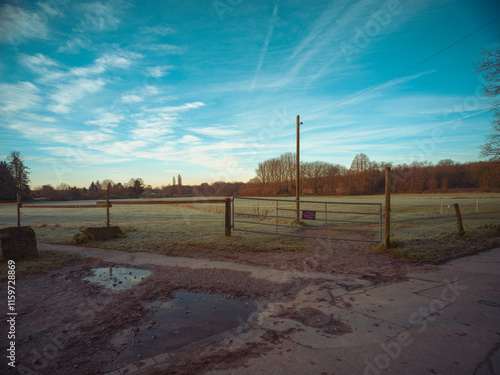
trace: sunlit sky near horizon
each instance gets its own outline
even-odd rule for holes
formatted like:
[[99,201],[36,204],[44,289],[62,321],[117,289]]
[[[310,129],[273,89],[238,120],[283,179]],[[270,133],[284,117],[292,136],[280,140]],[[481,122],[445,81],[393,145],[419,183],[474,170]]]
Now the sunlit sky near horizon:
[[481,49],[500,48],[500,17],[500,3],[496,0],[426,0],[352,1],[342,0],[305,2],[296,0],[254,1],[247,0],[169,1],[128,0],[93,2],[54,0],[48,2],[2,1],[0,9],[0,161],[13,150],[20,151],[31,170],[31,186],[67,184],[81,186],[107,178],[120,183],[139,177],[152,186],[168,185],[180,173],[184,184],[219,181],[249,181],[258,162],[295,150],[296,116],[301,115],[301,160],[337,163],[348,167],[357,153],[365,153],[372,161],[402,163],[451,159],[461,162],[479,160],[479,150],[491,128],[490,98],[481,97],[482,82],[473,65],[481,59]]

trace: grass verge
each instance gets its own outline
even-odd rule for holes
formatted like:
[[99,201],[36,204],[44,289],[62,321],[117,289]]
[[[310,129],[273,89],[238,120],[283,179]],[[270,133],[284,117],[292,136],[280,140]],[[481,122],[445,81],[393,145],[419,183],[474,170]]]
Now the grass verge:
[[[95,259],[87,257],[77,254],[61,252],[61,251],[42,250],[38,252],[38,257],[30,257],[17,261],[16,262],[16,279],[35,274],[42,274],[46,273],[50,270],[66,266],[94,261]],[[8,265],[6,261],[0,263],[0,281],[6,280],[8,273]]]
[[456,233],[442,233],[439,235],[428,238],[414,239],[403,239],[396,237],[391,240],[391,247],[388,249],[381,245],[376,248],[377,252],[390,255],[395,258],[405,258],[418,263],[441,264],[448,261],[497,247],[500,247],[500,225],[494,224],[484,225],[474,228],[467,228],[465,233],[462,237]]

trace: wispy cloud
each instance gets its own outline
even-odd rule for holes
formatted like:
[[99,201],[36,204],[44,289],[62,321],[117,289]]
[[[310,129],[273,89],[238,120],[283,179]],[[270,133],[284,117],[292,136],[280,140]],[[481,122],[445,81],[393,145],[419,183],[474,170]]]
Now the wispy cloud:
[[192,109],[196,109],[205,106],[206,104],[202,102],[190,102],[192,103],[187,103],[177,106],[169,106],[154,108],[146,109],[145,111],[149,112],[153,112],[169,114],[175,114],[187,111]]
[[72,83],[56,85],[58,91],[50,96],[50,98],[54,104],[49,105],[48,109],[55,113],[64,114],[71,112],[71,105],[83,98],[88,94],[93,94],[100,90],[105,85],[105,81],[99,78],[95,80],[91,79],[81,78],[70,82]]
[[167,25],[159,24],[161,25],[149,26],[140,26],[139,31],[143,34],[151,34],[156,35],[163,36],[175,33],[177,31],[171,27]]
[[85,40],[81,37],[77,37],[66,41],[65,43],[60,45],[57,50],[58,53],[77,53],[83,48],[87,48],[91,45],[91,41]]
[[37,107],[41,100],[40,95],[40,89],[30,82],[20,82],[15,84],[5,83],[0,83],[0,91],[2,94],[0,97],[0,111],[4,113],[15,113]]
[[85,66],[76,66],[69,69],[55,60],[39,53],[31,56],[26,54],[20,54],[20,62],[33,72],[40,75],[38,82],[46,84],[59,83],[62,81],[69,81],[76,78],[97,76],[109,71],[116,69],[127,69],[133,64],[135,60],[143,58],[141,54],[134,52],[124,51],[119,49],[112,52],[105,53],[90,64]]
[[139,45],[139,49],[140,48],[156,52],[160,54],[168,55],[173,54],[181,54],[186,50],[182,47],[180,47],[175,45],[164,43],[152,43],[154,44],[149,44]]
[[142,96],[132,94],[122,95],[121,99],[123,103],[139,103],[143,101],[144,100]]
[[155,143],[160,142],[162,137],[168,134],[172,134],[173,132],[171,125],[173,121],[173,118],[168,118],[156,116],[152,116],[145,119],[137,120],[136,123],[137,127],[130,131],[131,136],[135,139],[142,140]]
[[53,59],[40,53],[31,56],[23,53],[19,55],[20,62],[31,70],[40,74],[46,73],[47,69],[50,68],[58,67],[59,63]]
[[0,43],[20,44],[25,39],[47,39],[49,36],[49,30],[43,18],[38,13],[27,11],[19,7],[8,4],[4,4],[0,9]]
[[[191,103],[187,103],[176,106],[170,106],[146,108],[142,108],[140,113],[137,114],[134,119],[135,127],[130,131],[130,135],[135,139],[144,140],[156,144],[164,141],[163,137],[174,133],[174,129],[181,113],[205,106],[205,103],[199,102],[193,102]],[[190,139],[194,141],[194,138],[188,138],[185,139]]]
[[185,135],[177,142],[181,143],[190,144],[196,144],[200,143],[201,139],[200,138],[193,135]]
[[174,66],[170,65],[165,65],[161,66],[157,66],[149,67],[146,70],[146,75],[153,77],[158,78],[165,76],[167,72],[175,68]]
[[113,113],[105,112],[101,114],[97,120],[91,120],[84,122],[88,125],[94,125],[107,128],[108,127],[114,127],[118,126],[121,121],[125,119],[124,115]]
[[120,20],[116,15],[116,10],[109,4],[104,4],[99,2],[90,3],[81,5],[83,13],[81,20],[80,25],[83,30],[104,31],[116,30],[120,24]]
[[37,2],[36,5],[40,7],[43,11],[43,12],[47,14],[48,16],[53,17],[60,15],[61,15],[62,11],[58,4],[56,7],[54,7],[50,4],[47,2]]
[[212,127],[193,128],[189,128],[189,130],[198,134],[204,135],[212,137],[220,138],[243,134],[243,130],[239,130],[234,126],[210,126]]
[[107,70],[114,69],[124,69],[130,67],[133,59],[137,59],[143,57],[142,55],[135,53],[120,51],[113,53],[107,53],[95,60],[94,64],[84,67],[79,67],[70,69],[70,74],[81,77],[82,76],[89,76],[103,73]]
[[25,138],[38,141],[41,144],[54,144],[64,145],[72,147],[77,143],[83,143],[91,145],[113,141],[114,136],[110,134],[87,132],[89,131],[71,130],[63,127],[58,124],[51,125],[15,120],[8,127],[22,133]]

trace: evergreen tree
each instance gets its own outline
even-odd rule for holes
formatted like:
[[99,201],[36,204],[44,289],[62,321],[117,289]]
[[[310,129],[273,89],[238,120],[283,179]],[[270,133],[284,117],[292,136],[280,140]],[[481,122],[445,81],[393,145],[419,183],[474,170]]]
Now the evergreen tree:
[[0,161],[0,201],[4,201],[16,200],[16,185],[15,180],[10,170],[9,165],[4,161]]
[[140,197],[141,195],[144,191],[144,183],[142,179],[140,178],[134,180],[133,185],[130,189],[132,193],[135,197]]
[[20,153],[16,151],[12,151],[8,157],[9,163],[9,169],[14,179],[17,192],[19,193],[21,198],[23,201],[30,200],[30,195],[31,191],[29,185],[30,180],[28,174],[29,176],[29,168],[24,165],[23,159]]

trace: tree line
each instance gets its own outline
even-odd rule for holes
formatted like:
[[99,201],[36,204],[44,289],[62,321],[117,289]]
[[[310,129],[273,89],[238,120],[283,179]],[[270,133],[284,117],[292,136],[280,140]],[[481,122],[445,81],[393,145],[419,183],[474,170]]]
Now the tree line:
[[[495,160],[459,163],[449,159],[441,160],[435,165],[428,161],[398,164],[370,161],[367,155],[360,153],[355,156],[349,169],[341,165],[322,161],[306,162],[300,162],[300,179],[301,195],[334,195],[379,194],[383,193],[385,184],[385,167],[391,167],[392,185],[392,192],[399,193],[445,192],[451,189],[478,189],[484,191],[500,189],[500,160]],[[296,183],[296,158],[294,153],[285,153],[278,157],[269,159],[259,163],[256,169],[256,176],[239,190],[239,194],[251,196],[278,195],[290,195],[295,193]]]
[[156,187],[154,188],[150,185],[145,185],[143,178],[131,178],[127,183],[118,182],[116,183],[110,179],[98,180],[92,181],[88,187],[79,188],[75,186],[71,186],[65,183],[61,183],[56,188],[49,184],[34,189],[32,195],[35,200],[49,200],[53,201],[74,200],[98,200],[104,198],[109,187],[109,193],[111,198],[116,199],[136,198],[145,197],[151,198],[160,197],[174,197],[186,195],[190,195],[191,189],[187,188],[182,185],[182,178],[180,174],[176,177],[172,177],[172,183],[167,186]]
[[[227,196],[267,196],[295,194],[296,182],[296,159],[294,153],[286,153],[259,163],[255,171],[255,177],[248,182],[225,182],[203,183],[199,185],[183,185],[181,175],[174,176],[170,184],[154,187],[145,184],[143,178],[131,178],[127,183],[115,182],[109,179],[91,181],[88,187],[77,187],[62,183],[56,187],[46,185],[30,190],[29,183],[29,168],[25,167],[19,153],[13,151],[6,161],[0,161],[0,201],[15,201],[17,192],[21,192],[21,201],[40,200],[60,201],[65,200],[95,200],[104,198],[109,184],[111,199],[130,198],[153,198]],[[302,162],[300,166],[301,185],[301,195],[337,195],[382,194],[385,186],[385,167],[391,167],[393,193],[409,193],[444,192],[457,189],[469,190],[496,191],[500,190],[500,160],[495,160],[460,163],[447,159],[441,160],[435,165],[429,162],[414,162],[410,164],[398,164],[371,161],[367,155],[359,153],[354,158],[349,168],[342,165],[323,161]]]
[[211,184],[205,183],[198,185],[183,185],[179,174],[176,181],[175,176],[172,180],[172,184],[154,187],[145,184],[142,178],[132,178],[126,183],[115,183],[110,179],[92,181],[88,187],[80,188],[63,183],[55,187],[47,185],[34,189],[32,193],[32,199],[37,200],[63,201],[80,200],[99,200],[105,197],[108,183],[110,187],[109,193],[111,199],[161,198],[186,197],[229,196],[237,196],[240,189],[244,184],[242,182],[230,183],[220,181]]

